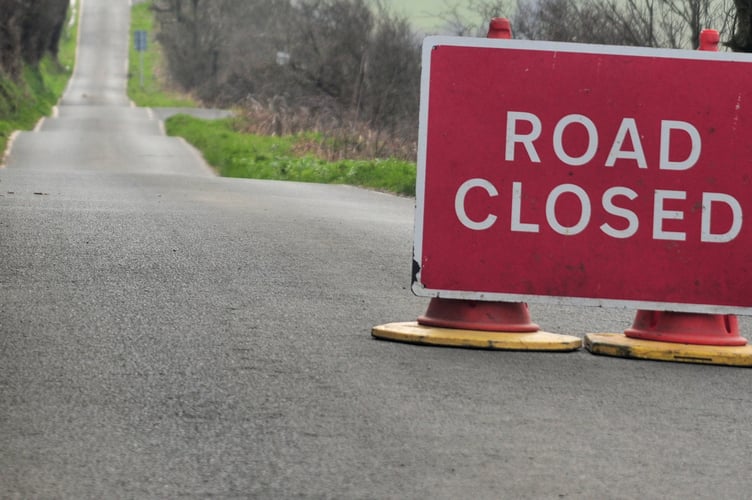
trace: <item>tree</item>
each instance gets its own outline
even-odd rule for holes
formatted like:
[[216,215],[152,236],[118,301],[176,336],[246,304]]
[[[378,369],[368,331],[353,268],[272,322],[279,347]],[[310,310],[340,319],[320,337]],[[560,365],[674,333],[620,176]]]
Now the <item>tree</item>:
[[14,77],[19,76],[22,62],[21,53],[21,44],[22,20],[25,15],[25,7],[21,0],[0,0],[0,12],[4,12],[0,19],[0,71]]
[[419,104],[421,56],[418,43],[408,21],[381,11],[367,50],[364,55],[364,73],[362,95],[358,96],[356,108],[377,133],[386,132],[387,137],[402,137],[413,139],[416,131]]
[[68,4],[68,0],[0,0],[0,49],[0,71],[15,77],[19,76],[23,62],[36,66],[46,54],[57,55],[59,41],[66,18]]
[[730,40],[725,44],[734,51],[747,52],[752,52],[752,0],[735,0],[734,32]]
[[208,1],[204,0],[158,0],[153,5],[160,27],[157,38],[163,47],[171,75],[185,89],[195,89],[212,82],[217,72],[219,52],[222,36],[222,12],[226,7],[227,2],[223,0]]

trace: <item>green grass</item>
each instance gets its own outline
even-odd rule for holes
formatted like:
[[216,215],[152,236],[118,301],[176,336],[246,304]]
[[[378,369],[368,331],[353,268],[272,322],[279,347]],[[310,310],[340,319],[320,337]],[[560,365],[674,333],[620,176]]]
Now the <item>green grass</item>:
[[416,167],[413,163],[391,159],[326,161],[310,155],[299,156],[294,153],[295,145],[310,138],[306,135],[278,137],[254,135],[237,132],[233,126],[233,119],[215,120],[203,120],[184,115],[176,115],[165,121],[168,135],[182,136],[202,152],[205,158],[222,176],[234,177],[353,185],[410,196],[414,195],[415,187]]
[[[154,17],[151,8],[152,2],[148,1],[133,6],[131,10],[131,21],[129,63],[129,73],[127,89],[129,98],[138,106],[151,107],[196,107],[196,102],[189,97],[178,92],[169,90],[157,73],[163,64],[162,54],[159,44],[154,41]],[[147,50],[142,53],[136,52],[134,44],[134,35],[135,30],[146,30],[148,39]],[[143,55],[143,87],[141,83],[141,59]]]
[[[48,55],[37,67],[25,66],[20,79],[16,81],[0,76],[0,155],[5,151],[9,137],[16,130],[31,130],[42,116],[48,116],[62,95],[73,70],[75,59],[78,26],[76,18],[72,24],[67,23],[60,41],[59,52],[57,60]],[[69,9],[69,20],[71,14]]]

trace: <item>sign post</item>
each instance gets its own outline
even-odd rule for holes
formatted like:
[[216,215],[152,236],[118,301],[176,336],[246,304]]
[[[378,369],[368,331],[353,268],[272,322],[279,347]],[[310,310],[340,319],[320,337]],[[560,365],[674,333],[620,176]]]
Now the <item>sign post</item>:
[[147,48],[147,32],[144,30],[136,30],[134,33],[134,43],[135,49],[139,54],[140,80],[140,87],[143,88],[144,84],[144,72],[143,65],[144,67],[143,55]]

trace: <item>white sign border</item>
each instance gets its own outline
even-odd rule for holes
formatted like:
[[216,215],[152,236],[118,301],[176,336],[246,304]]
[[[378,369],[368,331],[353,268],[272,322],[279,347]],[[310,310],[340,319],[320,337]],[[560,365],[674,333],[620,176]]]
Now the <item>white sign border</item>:
[[442,36],[431,36],[424,39],[422,50],[422,64],[417,165],[415,219],[414,234],[412,291],[417,296],[423,297],[488,301],[545,303],[555,305],[604,307],[714,314],[735,314],[752,316],[752,307],[728,306],[630,300],[583,298],[578,297],[476,292],[430,289],[423,286],[420,280],[420,268],[422,261],[422,240],[423,232],[427,146],[428,109],[431,67],[431,54],[435,47],[444,46],[505,49],[643,57],[694,60],[752,62],[752,55],[743,53],[669,49],[572,43]]

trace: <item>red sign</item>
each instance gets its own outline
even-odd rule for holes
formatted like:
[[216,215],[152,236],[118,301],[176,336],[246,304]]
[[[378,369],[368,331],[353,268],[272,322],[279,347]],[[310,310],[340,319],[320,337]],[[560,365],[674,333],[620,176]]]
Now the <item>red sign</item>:
[[421,296],[513,301],[547,300],[562,303],[633,306],[643,309],[752,314],[752,218],[752,162],[752,57],[736,54],[545,43],[524,41],[431,37],[424,44],[422,100],[416,214],[414,292]]

